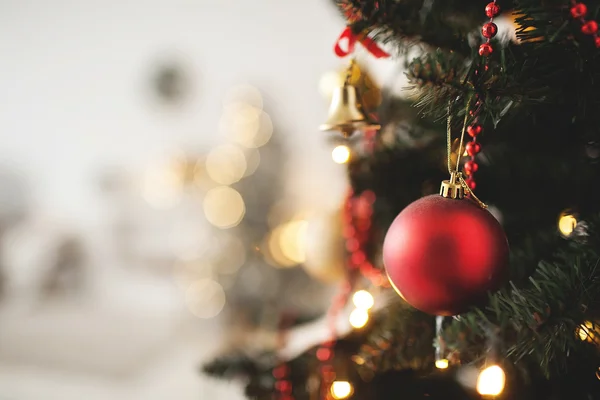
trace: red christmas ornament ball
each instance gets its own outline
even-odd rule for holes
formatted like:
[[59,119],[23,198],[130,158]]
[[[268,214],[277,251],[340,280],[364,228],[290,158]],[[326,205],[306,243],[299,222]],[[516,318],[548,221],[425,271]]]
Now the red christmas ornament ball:
[[488,212],[469,199],[456,200],[436,195],[430,195],[412,203],[401,212],[393,222],[386,235],[383,248],[383,258],[389,280],[398,293],[412,306],[429,314],[448,316],[464,313],[472,306],[481,304],[486,298],[487,292],[496,290],[506,282],[508,277],[508,260],[509,250],[507,240],[502,228],[496,219]]

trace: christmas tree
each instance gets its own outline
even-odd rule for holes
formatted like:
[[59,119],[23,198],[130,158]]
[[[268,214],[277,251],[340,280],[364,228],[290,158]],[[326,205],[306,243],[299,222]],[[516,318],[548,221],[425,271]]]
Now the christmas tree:
[[[355,148],[347,168],[351,190],[344,207],[348,279],[340,293],[340,302],[349,301],[354,292],[358,312],[353,330],[286,360],[266,355],[255,359],[236,357],[220,358],[204,368],[211,375],[247,377],[246,393],[250,399],[467,399],[471,398],[534,399],[600,399],[600,188],[600,40],[597,23],[600,1],[536,0],[493,1],[421,0],[335,0],[348,28],[341,37],[351,43],[347,52],[336,46],[342,56],[361,44],[377,57],[387,56],[383,48],[406,60],[406,72],[411,86],[409,94],[399,99],[388,93],[386,102],[377,110],[381,131],[373,133],[378,123],[353,102],[352,63],[340,99],[326,128],[340,130]],[[516,38],[505,37],[495,24],[502,16],[516,26]],[[384,293],[375,300],[385,305],[369,311],[374,291]]]

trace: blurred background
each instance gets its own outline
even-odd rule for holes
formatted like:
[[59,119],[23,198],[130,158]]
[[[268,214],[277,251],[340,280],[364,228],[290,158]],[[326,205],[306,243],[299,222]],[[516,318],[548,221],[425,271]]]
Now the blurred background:
[[[340,236],[336,216],[347,189],[344,164],[348,157],[348,149],[317,129],[326,117],[331,95],[347,63],[335,57],[331,49],[344,24],[327,0],[282,1],[268,0],[126,0],[82,1],[0,0],[0,400],[59,399],[242,399],[241,387],[204,378],[198,370],[203,362],[233,346],[248,350],[272,346],[279,316],[284,309],[302,315],[321,315],[334,292],[335,271],[318,272],[320,265],[341,261],[341,247],[331,241]],[[377,86],[399,86],[394,62],[365,58]]]

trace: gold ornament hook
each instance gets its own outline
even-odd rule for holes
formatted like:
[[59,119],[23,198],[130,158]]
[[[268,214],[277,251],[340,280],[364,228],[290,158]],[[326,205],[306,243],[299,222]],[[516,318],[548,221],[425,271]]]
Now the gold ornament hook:
[[472,96],[470,96],[465,110],[465,116],[461,133],[457,157],[455,168],[453,168],[451,158],[452,146],[451,142],[452,138],[452,121],[451,102],[449,102],[447,110],[448,114],[447,121],[447,155],[448,171],[450,174],[450,180],[446,180],[442,182],[440,190],[440,195],[447,198],[460,199],[464,198],[465,191],[481,208],[486,209],[488,206],[478,198],[467,184],[459,170],[460,159],[462,152],[462,145],[464,141],[464,137],[468,121],[469,111]]

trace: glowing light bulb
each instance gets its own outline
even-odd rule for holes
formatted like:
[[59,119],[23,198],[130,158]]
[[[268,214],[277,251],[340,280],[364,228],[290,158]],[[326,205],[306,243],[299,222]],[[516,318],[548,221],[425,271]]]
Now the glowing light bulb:
[[353,387],[351,383],[346,381],[334,381],[331,386],[330,392],[331,392],[333,398],[338,400],[343,399],[350,397],[353,393]]
[[340,146],[335,147],[332,152],[332,158],[334,162],[339,164],[343,164],[348,162],[350,158],[350,150],[348,146],[342,145],[338,145]]
[[447,369],[449,365],[449,363],[448,359],[438,359],[440,360],[436,360],[435,363],[436,368],[441,369]]
[[369,315],[367,310],[358,308],[356,308],[356,309],[352,311],[349,317],[349,321],[352,327],[358,329],[364,327],[367,323],[369,319]]
[[353,296],[353,303],[357,308],[367,310],[372,308],[374,304],[374,299],[372,295],[368,291],[364,290],[358,290]]
[[573,232],[577,224],[577,220],[572,214],[562,213],[559,219],[558,226],[561,233],[566,237],[570,236]]
[[482,370],[478,377],[477,382],[477,390],[479,394],[483,395],[496,396],[502,393],[504,388],[506,379],[505,374],[503,370],[499,365],[493,365]]
[[596,324],[591,321],[584,321],[576,330],[577,335],[581,341],[594,342],[597,340],[597,337],[600,332],[600,325]]

